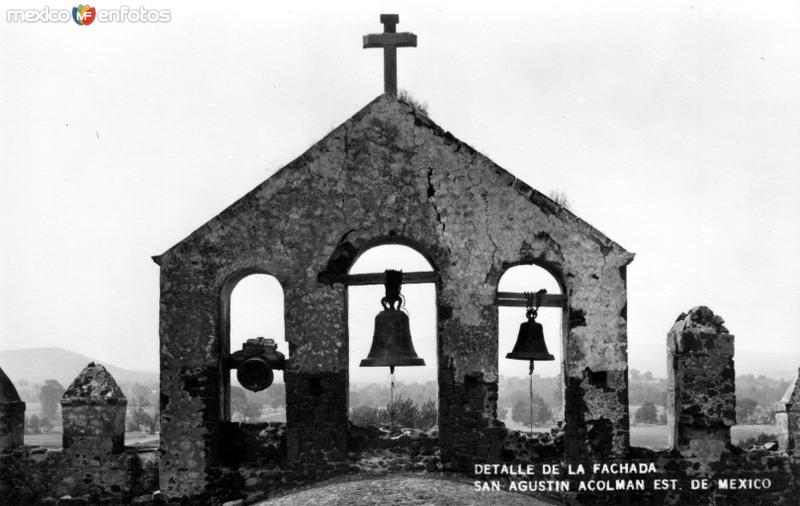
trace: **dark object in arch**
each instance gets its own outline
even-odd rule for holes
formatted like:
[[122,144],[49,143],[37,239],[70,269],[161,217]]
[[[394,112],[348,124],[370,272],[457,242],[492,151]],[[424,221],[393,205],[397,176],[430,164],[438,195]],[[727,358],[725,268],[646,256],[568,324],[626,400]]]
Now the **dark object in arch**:
[[277,350],[277,344],[271,339],[260,337],[255,339],[249,339],[240,350],[231,355],[229,365],[231,369],[236,368],[238,381],[245,388],[251,391],[256,392],[266,389],[273,383],[274,377],[273,369],[283,370],[285,366],[285,356]]

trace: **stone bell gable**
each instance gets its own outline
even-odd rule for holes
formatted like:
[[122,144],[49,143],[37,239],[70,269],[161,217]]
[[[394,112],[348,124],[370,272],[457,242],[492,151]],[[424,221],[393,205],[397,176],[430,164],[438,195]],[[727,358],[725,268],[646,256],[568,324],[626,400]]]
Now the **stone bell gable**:
[[339,456],[346,450],[348,354],[345,299],[347,270],[360,253],[377,244],[398,243],[417,249],[434,265],[437,286],[439,417],[442,456],[455,467],[464,467],[478,455],[499,456],[502,436],[497,432],[498,322],[496,299],[498,281],[507,268],[521,264],[539,264],[556,277],[568,298],[564,309],[565,411],[568,454],[576,458],[584,453],[621,454],[628,444],[626,304],[625,270],[633,254],[443,129],[403,100],[389,94],[381,95],[299,157],[155,260],[161,267],[162,488],[169,494],[184,495],[201,491],[208,468],[223,462],[222,425],[226,419],[227,372],[224,357],[229,351],[229,297],[234,285],[247,274],[266,273],[276,277],[284,289],[286,339],[290,350],[285,373],[287,393],[287,460],[298,459],[311,450]]

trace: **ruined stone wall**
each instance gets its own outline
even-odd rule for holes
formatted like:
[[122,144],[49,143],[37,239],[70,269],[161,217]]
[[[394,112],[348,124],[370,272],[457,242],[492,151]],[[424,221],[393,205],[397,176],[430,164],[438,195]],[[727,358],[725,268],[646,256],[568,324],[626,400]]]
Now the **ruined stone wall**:
[[77,504],[117,504],[126,503],[139,496],[152,494],[158,487],[158,452],[152,449],[146,450],[127,449],[121,453],[113,454],[109,451],[101,452],[96,451],[88,452],[86,448],[74,448],[67,450],[49,450],[39,447],[24,446],[11,450],[0,452],[0,504],[16,505],[53,504],[62,497],[82,498]]
[[14,448],[23,444],[25,413],[25,403],[20,401],[15,402],[0,403],[0,450],[8,448]]
[[[503,429],[502,455],[505,461],[515,467],[526,458],[540,469],[543,464],[557,466],[562,472],[547,477],[570,482],[569,492],[535,493],[536,498],[548,497],[562,504],[611,505],[627,504],[636,505],[797,505],[800,492],[800,459],[775,451],[758,451],[748,452],[732,447],[714,460],[703,458],[684,458],[678,452],[632,448],[626,458],[611,458],[601,461],[589,460],[575,461],[585,466],[586,474],[569,474],[563,458],[564,433],[558,429],[549,434],[536,434],[532,437]],[[241,499],[248,503],[259,500],[276,491],[291,489],[342,473],[383,476],[387,473],[413,473],[464,478],[463,474],[446,473],[441,458],[439,440],[428,432],[404,430],[400,433],[390,433],[379,428],[349,426],[349,463],[330,463],[323,454],[314,462],[279,465],[274,461],[215,470],[212,474],[217,478],[208,489],[207,501]],[[249,436],[248,453],[259,447],[271,452],[285,443],[285,434],[274,424],[261,424],[262,431],[255,431]],[[652,464],[652,471],[621,473],[613,470],[593,472],[592,464],[597,462],[609,466],[642,464],[645,470]],[[579,489],[579,483],[590,480],[607,483],[610,488],[599,492]],[[644,490],[614,489],[618,481],[643,480]],[[653,480],[666,481],[676,480],[676,487],[656,491]],[[507,486],[510,482],[544,477],[494,476]],[[745,484],[753,480],[765,484],[767,488],[740,488],[741,479]],[[707,486],[692,488],[692,480],[706,480]],[[474,475],[472,468],[467,474],[484,481],[486,475]],[[721,487],[720,480],[727,482],[728,490]],[[488,459],[477,462],[483,464],[492,461]]]
[[14,448],[23,444],[25,415],[26,404],[22,402],[14,385],[2,369],[0,369],[0,450],[10,448]]
[[127,401],[123,393],[111,375],[102,365],[92,362],[85,367],[67,388],[60,401],[62,409],[63,446],[66,450],[74,445],[80,447],[82,451],[89,453],[120,452],[124,449],[125,419]]
[[792,454],[800,454],[800,370],[797,375],[787,389],[784,395],[780,400],[775,414],[778,442],[780,450]]
[[[41,447],[23,446],[22,422],[11,430],[19,430],[19,443],[16,448],[0,448],[0,504],[17,505],[46,504],[126,504],[136,497],[150,501],[153,493],[158,487],[158,454],[153,448],[124,448],[126,399],[110,373],[100,364],[90,363],[76,377],[66,390],[61,400],[63,433],[63,449],[51,450]],[[0,369],[2,395],[17,394],[13,385]],[[7,436],[8,427],[0,423],[0,442]]]
[[343,462],[347,460],[348,421],[345,415],[337,419],[327,415],[330,410],[339,408],[346,403],[346,381],[342,374],[332,376],[292,377],[288,373],[285,377],[287,386],[287,423],[241,423],[221,422],[221,438],[224,442],[220,449],[222,464],[232,467],[250,466],[271,467],[296,463]]
[[346,371],[339,371],[331,374],[305,375],[292,372],[287,374],[287,389],[286,393],[287,411],[287,458],[289,462],[316,460],[324,457],[326,461],[343,461],[347,459],[347,400],[348,388]]
[[686,457],[701,457],[712,460],[722,453],[730,443],[730,427],[735,424],[735,376],[733,360],[734,338],[724,326],[724,320],[705,306],[700,306],[680,315],[670,330],[667,338],[668,360],[667,420],[670,445]]
[[86,404],[68,406],[62,404],[63,442],[63,447],[68,448],[74,445],[81,445],[87,448],[96,448],[105,447],[116,452],[121,451],[124,446],[124,430],[126,405],[108,405],[104,403],[98,405]]
[[[571,214],[445,132],[403,102],[383,95],[278,173],[157,259],[161,267],[162,489],[171,496],[193,495],[203,490],[207,469],[220,463],[219,438],[223,416],[224,369],[219,357],[227,351],[226,294],[245,273],[263,272],[275,276],[284,288],[286,335],[291,349],[287,364],[287,437],[296,438],[297,460],[320,443],[341,450],[336,434],[346,419],[348,349],[346,323],[346,286],[319,282],[318,275],[328,269],[334,252],[356,253],[381,240],[413,243],[437,270],[438,340],[442,453],[457,467],[467,465],[475,454],[498,454],[500,438],[495,414],[498,358],[496,292],[499,278],[509,266],[535,262],[548,267],[562,283],[569,298],[568,332],[564,339],[567,384],[572,394],[566,400],[568,446],[575,455],[594,450],[585,444],[589,435],[608,453],[624,453],[628,440],[625,266],[633,256]],[[324,391],[325,408],[309,405],[308,388],[313,378]],[[337,263],[343,275],[353,258],[345,255]]]

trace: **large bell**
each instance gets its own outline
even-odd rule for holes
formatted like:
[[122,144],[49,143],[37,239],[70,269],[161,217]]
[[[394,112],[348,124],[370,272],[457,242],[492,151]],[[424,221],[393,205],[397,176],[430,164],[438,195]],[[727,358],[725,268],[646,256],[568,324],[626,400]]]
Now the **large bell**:
[[378,314],[375,319],[375,326],[372,345],[367,357],[360,362],[360,367],[425,366],[424,359],[417,356],[412,341],[409,328],[409,319],[405,312],[390,306]]
[[512,359],[534,361],[550,361],[554,360],[554,356],[548,352],[544,338],[542,325],[537,322],[531,317],[528,321],[521,323],[517,340],[512,351],[506,355],[506,358]]

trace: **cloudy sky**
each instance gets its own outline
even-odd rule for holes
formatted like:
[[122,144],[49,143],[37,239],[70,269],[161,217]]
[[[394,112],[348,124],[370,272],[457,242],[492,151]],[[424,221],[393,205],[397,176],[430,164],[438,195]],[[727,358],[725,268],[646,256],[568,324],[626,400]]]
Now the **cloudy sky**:
[[800,5],[796,2],[665,1],[520,3],[376,1],[269,3],[269,9],[238,3],[145,2],[146,9],[170,9],[169,23],[10,23],[5,8],[73,8],[67,3],[6,2],[0,22],[0,264],[0,349],[59,345],[130,369],[158,369],[158,269],[149,256],[161,253],[309,147],[382,91],[381,51],[361,49],[361,35],[381,30],[379,12],[399,12],[399,29],[417,33],[420,47],[399,50],[399,85],[427,104],[435,121],[544,193],[564,191],[575,212],[638,256],[628,270],[630,367],[665,375],[665,334],[678,314],[702,303],[723,316],[736,339],[737,372],[788,376],[800,366],[797,313],[800,306],[800,44]]

